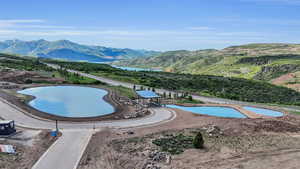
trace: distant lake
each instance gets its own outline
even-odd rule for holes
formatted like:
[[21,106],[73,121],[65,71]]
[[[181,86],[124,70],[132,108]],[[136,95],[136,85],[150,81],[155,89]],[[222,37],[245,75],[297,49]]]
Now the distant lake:
[[102,98],[109,93],[106,90],[94,88],[87,87],[71,86],[51,86],[49,87],[39,87],[26,89],[18,92],[18,93],[35,96],[36,98],[29,102],[29,105],[36,109],[46,113],[66,117],[92,117],[110,114],[114,112],[114,107]]
[[154,69],[140,68],[128,67],[124,67],[120,66],[110,65],[113,67],[124,70],[131,71],[162,71],[159,69]]
[[161,69],[157,69],[145,68],[141,68],[129,67],[121,66],[111,65],[111,63],[109,62],[102,62],[92,61],[88,61],[86,62],[92,63],[103,64],[107,64],[115,68],[116,68],[129,71],[162,71]]

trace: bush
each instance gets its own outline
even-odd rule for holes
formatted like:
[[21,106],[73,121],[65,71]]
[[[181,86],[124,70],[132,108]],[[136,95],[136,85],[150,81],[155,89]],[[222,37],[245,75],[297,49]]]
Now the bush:
[[30,84],[34,82],[30,79],[26,79],[25,82],[26,84]]
[[187,149],[193,148],[193,137],[191,136],[186,136],[181,133],[179,134],[174,136],[170,136],[163,138],[156,139],[151,142],[161,148],[161,151],[168,152],[174,155],[182,153]]
[[204,147],[203,144],[204,146],[204,141],[201,133],[199,131],[196,136],[195,136],[193,140],[193,144],[195,148],[200,149]]

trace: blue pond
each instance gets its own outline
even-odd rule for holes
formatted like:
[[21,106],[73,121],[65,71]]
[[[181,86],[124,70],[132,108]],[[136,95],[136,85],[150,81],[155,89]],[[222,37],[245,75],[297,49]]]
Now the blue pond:
[[246,116],[238,111],[232,108],[226,107],[208,106],[190,107],[181,106],[173,105],[167,105],[167,107],[171,108],[175,108],[180,109],[185,111],[189,111],[198,114],[203,114],[213,116],[221,117],[238,118],[246,118]]
[[283,116],[283,113],[281,112],[276,111],[268,109],[260,108],[252,107],[248,106],[244,106],[243,108],[249,111],[251,111],[255,113],[268,116],[277,117]]
[[103,100],[103,97],[109,93],[105,90],[94,88],[74,86],[51,86],[49,87],[39,87],[26,89],[18,92],[18,93],[35,96],[36,98],[28,103],[29,105],[38,110],[51,114],[66,117],[92,117],[110,114],[114,112],[114,107],[110,104]]

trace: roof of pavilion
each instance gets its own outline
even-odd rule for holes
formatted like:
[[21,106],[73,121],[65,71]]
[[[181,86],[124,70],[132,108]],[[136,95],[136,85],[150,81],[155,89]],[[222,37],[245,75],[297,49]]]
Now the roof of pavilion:
[[153,91],[145,90],[138,90],[140,91],[136,91],[137,95],[143,98],[149,99],[154,98],[159,98],[160,96],[154,92]]

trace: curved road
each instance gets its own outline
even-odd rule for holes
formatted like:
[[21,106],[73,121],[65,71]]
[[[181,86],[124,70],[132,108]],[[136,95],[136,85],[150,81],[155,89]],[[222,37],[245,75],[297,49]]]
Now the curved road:
[[[167,121],[174,117],[175,113],[171,110],[163,108],[153,108],[149,110],[153,113],[152,114],[143,118],[132,119],[124,120],[104,121],[94,122],[59,122],[59,129],[88,129],[108,127],[117,128],[124,128],[141,126],[152,125],[163,122],[163,121]],[[10,119],[14,120],[16,124],[22,127],[41,129],[55,129],[55,122],[48,120],[40,119],[37,117],[33,117],[28,114],[24,111],[2,99],[0,99],[0,116],[4,119]]]

